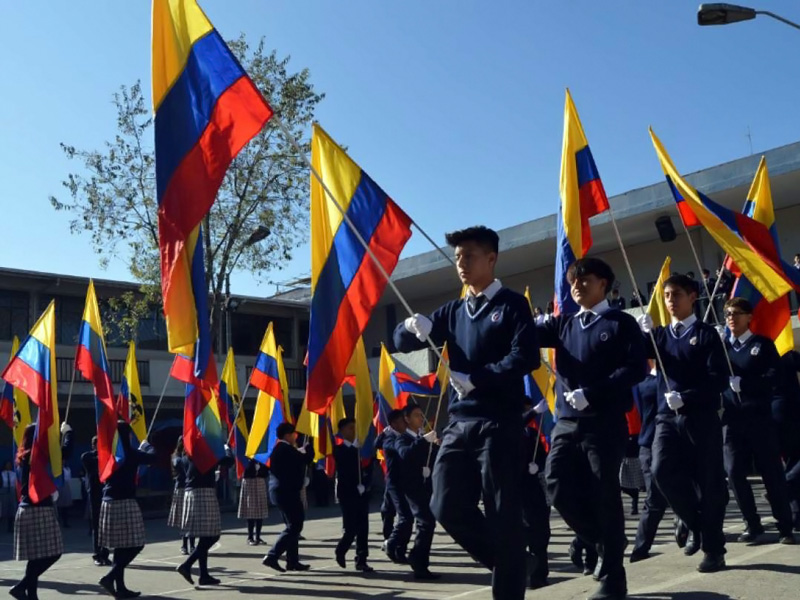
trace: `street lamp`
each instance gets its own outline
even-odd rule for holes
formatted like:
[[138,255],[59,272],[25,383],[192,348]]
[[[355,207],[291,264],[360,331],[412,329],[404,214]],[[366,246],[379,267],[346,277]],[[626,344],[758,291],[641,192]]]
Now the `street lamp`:
[[700,4],[697,15],[698,25],[702,26],[725,25],[755,19],[757,15],[765,15],[798,29],[800,29],[800,25],[776,14],[769,11],[757,10],[752,8],[736,5],[724,3],[712,3],[708,4]]

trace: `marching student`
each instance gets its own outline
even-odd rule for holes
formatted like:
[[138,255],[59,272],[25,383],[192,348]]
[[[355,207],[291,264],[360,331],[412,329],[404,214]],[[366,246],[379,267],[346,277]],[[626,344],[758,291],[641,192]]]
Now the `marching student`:
[[252,546],[266,544],[261,537],[263,522],[268,516],[267,479],[269,475],[269,468],[254,459],[250,459],[242,478],[238,511],[237,515],[239,519],[246,519],[248,535],[247,543]]
[[[9,590],[10,595],[19,600],[38,600],[38,578],[57,561],[63,552],[63,543],[61,531],[58,523],[54,501],[59,496],[57,492],[35,504],[29,494],[30,466],[31,452],[37,424],[31,424],[26,427],[16,458],[17,472],[21,486],[21,493],[14,525],[14,559],[18,561],[27,561],[24,578]],[[66,423],[61,425],[63,434]]]
[[356,424],[353,418],[342,418],[338,424],[338,431],[343,443],[335,445],[333,449],[336,471],[336,493],[342,513],[343,533],[336,547],[335,558],[339,567],[346,568],[346,555],[355,540],[356,543],[355,570],[367,573],[375,571],[367,563],[368,554],[369,516],[369,493],[371,485],[372,462],[363,466],[359,447],[356,441]]
[[733,493],[745,521],[746,529],[739,537],[739,542],[754,543],[764,532],[756,507],[752,489],[746,478],[754,461],[762,477],[773,515],[777,522],[780,544],[794,544],[792,515],[785,476],[781,461],[776,424],[772,421],[771,406],[780,366],[780,358],[772,340],[762,335],[753,334],[750,329],[753,309],[751,303],[743,298],[731,298],[724,304],[724,317],[731,335],[725,340],[734,373],[729,380],[729,387],[723,393],[723,425],[725,466]]
[[385,552],[389,538],[394,528],[394,524],[396,513],[389,491],[389,487],[388,466],[386,462],[384,450],[384,444],[387,436],[392,435],[394,431],[388,426],[376,436],[374,447],[377,451],[383,452],[383,460],[382,469],[384,473],[384,492],[380,509],[381,520],[382,524],[382,535],[383,541],[380,549]]
[[547,401],[543,399],[534,407],[530,407],[530,402],[526,402],[527,410],[523,416],[524,431],[523,442],[523,466],[522,485],[523,511],[527,548],[535,560],[535,567],[529,574],[528,587],[534,590],[548,585],[549,566],[547,550],[551,534],[550,523],[550,510],[540,476],[545,471],[547,451],[539,429],[542,414],[548,410]]
[[99,522],[99,545],[104,548],[113,549],[112,569],[99,582],[103,589],[116,598],[136,598],[142,593],[127,589],[124,580],[125,569],[141,551],[145,545],[145,529],[141,511],[136,498],[136,479],[139,466],[154,463],[156,459],[155,449],[144,439],[138,450],[131,446],[132,431],[130,425],[121,419],[117,425],[117,433],[122,451],[121,463],[105,482]]
[[613,600],[627,598],[627,584],[623,556],[626,540],[624,533],[625,522],[620,489],[619,473],[628,437],[628,427],[625,414],[633,404],[631,388],[644,378],[647,372],[644,344],[635,319],[620,310],[610,308],[606,296],[614,282],[614,273],[604,261],[596,258],[582,258],[570,265],[567,275],[572,297],[581,309],[575,314],[560,315],[536,329],[542,346],[556,348],[558,420],[551,435],[551,447],[547,462],[546,478],[553,505],[583,542],[594,546],[600,556],[594,577],[600,581],[600,588],[590,596],[591,600]]
[[181,550],[181,555],[187,555],[194,551],[195,547],[195,538],[187,535],[183,532],[183,509],[185,496],[186,474],[186,470],[183,459],[185,455],[185,450],[183,440],[183,436],[179,436],[177,442],[176,448],[171,459],[172,471],[174,482],[170,511],[168,517],[167,526],[180,529],[182,541]]
[[227,443],[224,447],[225,455],[218,463],[202,474],[188,455],[185,453],[181,461],[186,474],[186,484],[183,508],[183,523],[182,528],[185,535],[191,538],[199,538],[196,546],[187,559],[175,569],[189,584],[194,585],[191,573],[192,567],[196,561],[199,567],[200,575],[198,582],[201,586],[220,584],[220,580],[210,575],[208,571],[208,555],[211,548],[219,539],[221,531],[221,519],[219,503],[216,490],[216,471],[217,467],[234,465],[234,460]]
[[86,475],[86,492],[87,492],[94,552],[92,556],[95,566],[111,566],[109,549],[101,546],[99,542],[99,524],[103,493],[103,485],[99,479],[99,473],[97,443],[97,436],[93,436],[91,442],[91,450],[82,454],[81,459]]
[[[396,441],[405,431],[407,427],[403,409],[395,409],[389,412],[387,418],[389,425],[381,434],[376,441],[376,448],[383,451],[386,469],[386,483],[385,496],[389,501],[393,518],[393,525],[386,540],[385,552],[392,562],[402,564],[407,563],[407,547],[411,537],[413,526],[413,516],[404,492],[401,461],[396,446]],[[384,521],[384,534],[388,528]]]
[[800,371],[800,352],[792,350],[783,355],[780,359],[781,367],[779,384],[776,388],[772,404],[772,415],[778,429],[778,437],[780,452],[785,464],[785,476],[789,492],[795,531],[800,530],[800,381],[797,376]]
[[[441,445],[434,468],[432,508],[436,518],[459,545],[493,573],[492,592],[495,599],[514,600],[525,598],[526,574],[521,495],[518,485],[521,461],[523,377],[539,366],[540,359],[535,327],[528,302],[524,296],[504,287],[494,275],[499,249],[499,237],[493,230],[480,226],[446,234],[447,243],[453,248],[459,277],[468,288],[465,298],[448,302],[428,317],[417,314],[400,323],[394,332],[394,344],[402,352],[426,348],[429,339],[439,347],[446,343],[450,351],[451,385],[448,426],[443,431]],[[478,506],[482,497],[484,505],[483,513]]]
[[664,299],[673,322],[669,326],[653,328],[649,314],[638,318],[648,346],[650,358],[656,358],[656,353],[648,334],[652,333],[666,376],[659,368],[658,381],[656,426],[652,449],[651,469],[654,480],[677,516],[690,530],[689,540],[683,550],[689,557],[702,549],[705,555],[696,569],[705,573],[719,571],[725,567],[725,542],[723,524],[728,496],[724,472],[722,429],[719,417],[720,395],[728,386],[728,373],[723,346],[714,327],[697,319],[693,311],[697,296],[696,282],[685,275],[675,273],[664,282]]
[[431,493],[430,468],[427,461],[433,450],[431,446],[436,440],[436,432],[432,431],[423,435],[420,432],[425,421],[424,413],[418,405],[409,404],[403,409],[407,428],[393,441],[400,459],[400,468],[403,491],[416,526],[416,533],[412,549],[408,552],[407,561],[413,571],[415,580],[436,580],[441,576],[429,571],[430,553],[436,521],[430,508]]
[[[291,571],[306,571],[311,567],[299,562],[299,540],[304,524],[305,514],[300,493],[304,486],[306,469],[313,462],[314,456],[313,450],[307,452],[307,447],[296,448],[297,434],[292,423],[281,423],[277,429],[278,440],[270,456],[270,492],[273,502],[280,509],[286,527],[262,561],[262,564],[280,572]],[[280,565],[279,560],[285,552],[287,561],[286,568]]]

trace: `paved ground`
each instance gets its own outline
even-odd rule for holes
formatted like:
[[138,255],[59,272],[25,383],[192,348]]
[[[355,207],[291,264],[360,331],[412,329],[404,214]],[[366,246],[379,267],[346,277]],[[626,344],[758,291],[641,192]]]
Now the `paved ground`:
[[[311,564],[312,571],[302,574],[276,574],[259,564],[266,549],[247,546],[241,522],[226,514],[223,523],[225,530],[210,559],[211,571],[224,582],[218,588],[193,589],[173,570],[182,560],[174,531],[165,527],[162,521],[147,521],[148,546],[128,571],[128,585],[150,597],[169,599],[257,598],[271,595],[289,600],[314,598],[359,599],[396,599],[485,600],[491,598],[489,574],[471,561],[444,532],[437,532],[433,548],[432,569],[443,574],[441,581],[417,583],[403,567],[389,563],[380,551],[379,514],[372,514],[371,561],[377,572],[368,577],[338,568],[332,557],[340,526],[335,506],[328,509],[313,509],[301,545],[302,560]],[[745,546],[734,541],[741,528],[733,503],[729,508],[726,530],[729,542],[727,559],[728,571],[704,576],[694,571],[700,557],[686,558],[670,538],[671,517],[665,520],[653,551],[659,555],[628,568],[630,598],[653,600],[723,600],[727,599],[792,600],[800,599],[800,546],[782,546],[775,543],[777,535],[772,528],[761,546]],[[105,571],[90,563],[91,540],[77,523],[65,531],[66,555],[41,579],[40,598],[45,599],[79,595],[87,598],[99,595],[97,581]],[[571,535],[559,519],[553,518],[551,585],[542,590],[528,592],[527,599],[568,600],[585,598],[597,585],[589,578],[577,574],[565,554]],[[0,536],[0,586],[9,586],[21,577],[23,565],[11,560],[11,538],[4,532]],[[266,540],[270,543],[281,528],[276,510],[265,527]],[[628,536],[632,539],[637,518],[627,517]]]

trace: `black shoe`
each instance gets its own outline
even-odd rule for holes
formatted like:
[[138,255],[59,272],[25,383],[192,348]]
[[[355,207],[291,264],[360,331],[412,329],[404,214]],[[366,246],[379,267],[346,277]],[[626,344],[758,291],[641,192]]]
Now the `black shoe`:
[[598,554],[594,548],[586,547],[586,556],[583,562],[583,575],[592,575],[597,567],[599,560]]
[[95,558],[93,562],[95,566],[101,567],[106,565],[105,564],[103,560],[99,558]]
[[13,597],[18,600],[27,600],[28,596],[26,590],[19,582],[18,584],[9,589],[9,594]]
[[528,588],[532,590],[539,589],[545,587],[549,584],[546,576],[541,576],[540,574],[534,573],[529,578]]
[[176,568],[176,572],[182,576],[190,585],[195,585],[191,575],[191,570],[189,566],[185,564],[181,564]]
[[796,542],[795,535],[791,532],[785,534],[781,534],[779,538],[779,543],[786,545],[794,545]]
[[256,545],[266,545],[266,542],[260,537],[256,539]]
[[259,544],[254,540],[250,539],[246,541],[249,546],[255,546]]
[[603,581],[597,591],[590,595],[587,600],[625,600],[627,597],[627,587],[624,581],[621,584],[613,585]]
[[110,560],[107,556],[102,559],[103,566],[112,566],[113,564],[111,560]]
[[181,547],[180,553],[185,556],[189,554],[189,550],[185,547]]
[[416,580],[437,580],[441,578],[441,575],[436,573],[432,573],[428,568],[413,571],[413,575]]
[[749,527],[751,526],[746,527],[745,531],[737,538],[739,542],[742,542],[748,544],[755,544],[758,540],[761,535],[765,533],[764,527],[760,525]]
[[675,518],[674,527],[674,535],[676,543],[679,548],[684,548],[687,543],[689,532],[688,527],[685,526],[681,520]]
[[335,555],[335,559],[337,564],[342,568],[345,569],[346,567],[346,559],[344,554],[341,554],[337,552]]
[[726,566],[724,554],[714,555],[706,553],[697,568],[697,571],[704,573],[711,573],[723,570]]
[[310,565],[297,562],[298,563],[287,564],[286,571],[306,571],[310,570]]
[[645,560],[651,557],[648,551],[640,549],[636,549],[632,551],[629,560],[631,564]]
[[684,548],[684,554],[687,556],[692,556],[698,552],[701,548],[701,543],[702,537],[700,531],[690,531],[686,544]]
[[114,586],[114,579],[108,575],[100,579],[99,584],[109,595],[116,597],[116,592]]
[[374,570],[368,563],[364,562],[358,562],[355,566],[355,570],[364,573],[370,573],[374,572]]
[[206,574],[201,576],[198,581],[199,586],[209,586],[218,585],[222,582],[220,580],[210,575]]
[[580,570],[584,570],[584,562],[582,554],[576,547],[574,538],[568,548],[568,554],[571,561],[574,566]]
[[278,558],[270,555],[266,555],[262,561],[262,564],[275,570],[282,573],[286,572],[286,569],[279,564]]
[[115,596],[118,599],[124,599],[122,600],[136,598],[141,596],[141,592],[132,590],[125,588],[121,589],[123,590],[118,590]]

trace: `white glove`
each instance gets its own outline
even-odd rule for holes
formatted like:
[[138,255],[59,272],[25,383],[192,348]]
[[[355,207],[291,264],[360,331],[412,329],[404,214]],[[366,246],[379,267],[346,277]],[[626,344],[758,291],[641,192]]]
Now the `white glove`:
[[725,341],[727,336],[726,335],[726,329],[724,325],[719,324],[715,326],[715,328],[718,334],[723,341]]
[[432,322],[426,317],[416,312],[415,315],[404,320],[404,325],[407,331],[415,334],[420,341],[425,341],[432,330]]
[[52,499],[54,503],[58,501],[59,496],[59,492],[58,491],[54,491],[51,496]]
[[538,414],[542,414],[549,411],[549,408],[546,400],[542,399],[534,408],[535,413]]
[[679,392],[668,392],[664,394],[666,401],[668,405],[671,410],[676,411],[685,405]]
[[471,393],[475,388],[467,374],[454,371],[451,371],[450,380],[452,386],[457,392],[460,400]]
[[357,490],[359,495],[363,495],[365,493],[366,489],[364,485],[360,484],[357,485]]
[[67,423],[65,422],[61,424],[60,431],[62,435],[72,431],[72,427]]
[[300,452],[302,454],[306,454],[306,452],[307,450],[305,445],[297,449],[299,453]]
[[729,379],[729,385],[732,391],[738,394],[741,392],[741,376],[731,376]]
[[310,483],[310,479],[309,477],[305,477],[304,480],[303,487],[308,487]]
[[355,448],[360,448],[361,446],[361,445],[358,439],[355,439],[352,444]]
[[533,461],[529,463],[528,467],[528,471],[530,475],[535,475],[539,472],[539,468],[536,462],[534,461]]
[[653,324],[652,317],[648,314],[643,314],[638,317],[637,321],[642,332],[646,334],[650,333],[653,329]]
[[422,436],[427,442],[431,443],[435,443],[437,439],[436,431],[434,430],[433,430],[429,432]]
[[565,394],[566,400],[575,410],[582,411],[586,409],[589,404],[582,389],[579,389]]
[[425,465],[422,469],[423,480],[424,479],[428,479],[431,475],[431,471],[430,467],[426,466]]
[[231,449],[228,443],[224,444],[224,450],[226,453],[230,453],[231,451]]
[[151,447],[151,444],[145,439],[141,443],[139,447],[139,450],[147,452]]

